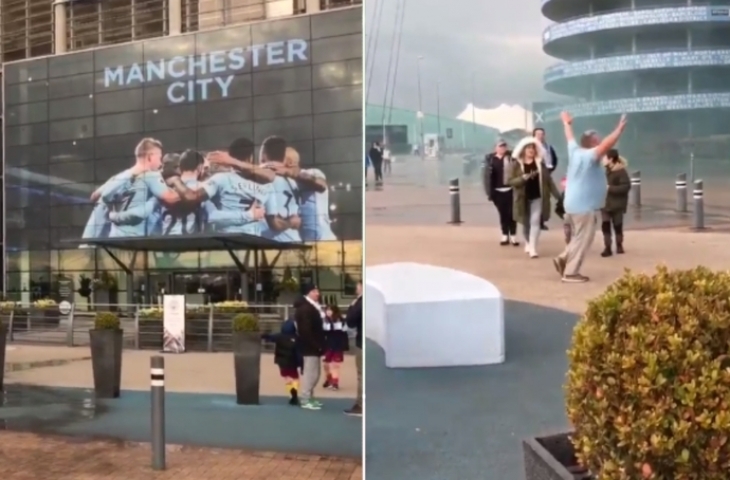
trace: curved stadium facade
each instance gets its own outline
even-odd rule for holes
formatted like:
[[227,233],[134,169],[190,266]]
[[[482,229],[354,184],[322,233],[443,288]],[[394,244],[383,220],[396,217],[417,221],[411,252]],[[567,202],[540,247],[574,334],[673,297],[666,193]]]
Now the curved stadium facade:
[[[546,69],[544,76],[545,90],[574,98],[566,107],[573,115],[579,128],[611,129],[622,112],[630,115],[629,144],[641,151],[648,145],[670,154],[689,143],[694,148],[717,150],[719,144],[727,144],[726,135],[730,126],[730,1],[658,0],[542,0],[542,14],[553,22],[543,33],[543,51],[561,62]],[[557,119],[558,109],[546,112],[546,121]]]

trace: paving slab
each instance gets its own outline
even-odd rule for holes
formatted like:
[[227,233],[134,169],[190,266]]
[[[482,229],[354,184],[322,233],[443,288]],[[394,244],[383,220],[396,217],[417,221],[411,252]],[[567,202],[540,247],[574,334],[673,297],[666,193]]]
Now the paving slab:
[[600,258],[601,241],[599,236],[585,261],[582,272],[592,278],[587,284],[563,284],[550,261],[564,246],[562,231],[557,227],[543,233],[539,247],[540,259],[529,259],[522,248],[498,246],[499,232],[496,227],[431,225],[416,222],[412,225],[391,225],[368,222],[365,258],[368,266],[394,262],[412,261],[453,268],[474,274],[495,284],[506,297],[506,362],[500,366],[441,369],[386,369],[381,349],[376,344],[367,343],[366,374],[367,408],[366,424],[366,471],[369,480],[390,480],[396,478],[418,478],[422,480],[441,480],[445,478],[491,478],[503,480],[524,479],[520,441],[525,438],[567,429],[562,388],[567,367],[565,351],[569,345],[573,325],[584,310],[587,301],[599,294],[627,268],[650,273],[660,263],[676,269],[704,265],[716,269],[730,269],[730,254],[727,233],[711,231],[696,234],[684,228],[628,231],[626,235],[626,254],[607,258]]
[[336,480],[362,480],[362,471],[359,460],[322,456],[293,455],[270,452],[250,452],[237,450],[178,447],[169,448],[167,452],[167,470],[157,473],[150,469],[150,445],[125,442],[93,441],[83,441],[61,437],[11,432],[0,432],[3,447],[0,451],[0,478],[7,480],[36,480],[42,478],[51,478],[55,480],[234,480],[303,480],[307,479]]
[[[236,391],[232,353],[190,353],[164,355],[166,372],[166,390],[174,392],[230,394]],[[85,353],[86,358],[61,365],[7,372],[5,380],[9,385],[16,383],[52,387],[73,387],[89,389],[93,388],[92,366],[88,346],[70,349],[79,353]],[[160,353],[149,351],[125,350],[123,354],[122,388],[128,390],[149,391],[149,379],[150,357]],[[354,357],[347,354],[341,367],[341,383],[339,392],[318,388],[318,395],[327,398],[343,398],[354,399],[356,395],[357,379]],[[261,361],[261,395],[285,395],[284,386],[271,353],[263,353]]]

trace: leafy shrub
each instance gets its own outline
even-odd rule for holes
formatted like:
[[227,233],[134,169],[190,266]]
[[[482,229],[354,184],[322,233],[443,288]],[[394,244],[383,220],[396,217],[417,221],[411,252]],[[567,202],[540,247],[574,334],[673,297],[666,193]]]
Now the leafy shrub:
[[56,301],[52,299],[46,298],[44,299],[40,299],[33,302],[33,307],[41,309],[45,309],[54,308],[58,305]]
[[140,309],[139,312],[139,316],[140,320],[158,320],[163,318],[163,310],[158,307],[150,307],[152,308]]
[[675,479],[688,480],[727,480],[730,467],[730,272],[715,272],[703,267],[682,271],[671,271],[662,266],[652,275],[626,273],[601,295],[589,303],[585,314],[575,327],[569,353],[569,369],[566,390],[567,414],[575,430],[573,441],[579,462],[594,474],[597,480]]
[[243,301],[226,301],[213,304],[214,310],[221,313],[244,313],[248,312],[249,306],[247,302]]
[[98,312],[95,317],[94,326],[95,330],[118,330],[120,327],[120,321],[118,317],[113,313],[109,312]]
[[0,301],[0,312],[7,313],[8,313],[14,310],[16,306],[16,302],[10,301]]
[[259,323],[257,318],[255,315],[247,313],[237,314],[233,319],[233,331],[240,332],[259,332]]

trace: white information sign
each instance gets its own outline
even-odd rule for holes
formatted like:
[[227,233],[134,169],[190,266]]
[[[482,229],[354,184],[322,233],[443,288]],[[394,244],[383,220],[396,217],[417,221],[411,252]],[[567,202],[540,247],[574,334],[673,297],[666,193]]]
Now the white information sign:
[[185,314],[186,308],[185,295],[164,295],[163,300],[163,351],[167,353],[181,353],[185,352]]

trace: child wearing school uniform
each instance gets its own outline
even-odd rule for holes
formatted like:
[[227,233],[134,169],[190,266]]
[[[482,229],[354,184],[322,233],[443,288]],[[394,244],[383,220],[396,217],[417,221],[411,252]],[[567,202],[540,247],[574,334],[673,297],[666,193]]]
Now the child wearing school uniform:
[[302,359],[297,349],[297,333],[295,321],[292,317],[283,322],[279,333],[263,335],[263,339],[275,344],[274,361],[279,368],[280,374],[284,381],[286,390],[290,397],[289,402],[290,405],[299,406],[299,401],[298,396],[300,371],[302,367]]
[[335,304],[327,307],[325,311],[326,317],[323,327],[324,327],[326,342],[326,349],[324,359],[324,368],[326,377],[323,387],[332,390],[339,390],[340,368],[344,358],[344,352],[349,350],[349,338],[347,332],[347,326],[342,317],[340,310]]

